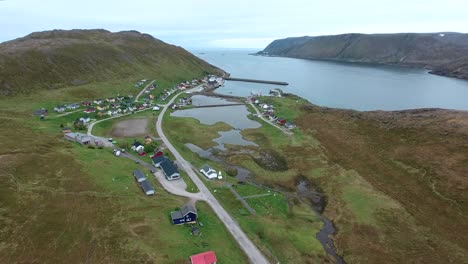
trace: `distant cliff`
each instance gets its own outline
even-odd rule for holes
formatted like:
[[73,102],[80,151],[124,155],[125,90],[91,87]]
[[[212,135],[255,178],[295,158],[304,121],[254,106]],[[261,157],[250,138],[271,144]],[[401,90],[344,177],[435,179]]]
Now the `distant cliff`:
[[368,63],[391,64],[410,66],[423,67],[433,70],[431,73],[465,79],[468,79],[468,34],[454,33],[402,33],[398,34],[348,34],[328,36],[287,38],[274,41],[258,54],[267,55],[319,60],[327,60]]

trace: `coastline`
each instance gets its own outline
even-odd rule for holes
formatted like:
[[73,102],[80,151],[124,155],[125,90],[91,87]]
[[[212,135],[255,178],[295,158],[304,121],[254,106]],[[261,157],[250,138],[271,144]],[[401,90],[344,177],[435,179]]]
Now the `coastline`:
[[468,81],[468,74],[465,75],[451,71],[447,69],[441,68],[444,66],[433,66],[424,64],[408,63],[390,63],[374,61],[356,60],[348,60],[328,58],[310,58],[298,56],[271,55],[256,53],[249,53],[248,55],[256,56],[273,57],[285,58],[300,59],[314,61],[330,62],[355,65],[374,66],[388,66],[426,70],[426,73],[439,76],[444,77],[452,78],[460,80]]

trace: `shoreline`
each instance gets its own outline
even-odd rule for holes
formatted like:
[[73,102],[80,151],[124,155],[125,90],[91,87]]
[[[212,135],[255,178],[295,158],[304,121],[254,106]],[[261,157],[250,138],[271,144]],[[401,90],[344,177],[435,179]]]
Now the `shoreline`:
[[426,73],[438,76],[456,79],[466,81],[468,82],[468,76],[464,77],[456,74],[443,69],[442,66],[433,66],[422,64],[387,63],[383,62],[369,61],[351,60],[347,60],[328,58],[308,58],[296,56],[271,55],[269,55],[255,53],[250,53],[247,55],[257,56],[270,57],[287,58],[296,59],[300,59],[312,61],[331,62],[347,64],[361,65],[374,66],[389,66],[396,67],[417,69],[426,70]]

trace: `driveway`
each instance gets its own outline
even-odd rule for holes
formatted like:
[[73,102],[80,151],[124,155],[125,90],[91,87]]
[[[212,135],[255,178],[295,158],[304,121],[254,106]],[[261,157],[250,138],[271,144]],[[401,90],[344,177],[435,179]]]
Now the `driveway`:
[[[214,211],[226,227],[236,240],[249,259],[251,263],[260,264],[264,264],[269,263],[265,256],[261,252],[253,243],[242,230],[239,225],[227,212],[221,205],[192,169],[191,164],[185,160],[169,141],[162,129],[162,123],[163,117],[169,105],[173,103],[174,101],[181,93],[179,93],[171,99],[171,100],[162,110],[157,120],[156,127],[158,133],[161,139],[176,158],[180,167],[184,170],[196,185],[200,191],[200,195],[205,198],[204,200],[212,207]],[[197,87],[191,90],[199,88]]]

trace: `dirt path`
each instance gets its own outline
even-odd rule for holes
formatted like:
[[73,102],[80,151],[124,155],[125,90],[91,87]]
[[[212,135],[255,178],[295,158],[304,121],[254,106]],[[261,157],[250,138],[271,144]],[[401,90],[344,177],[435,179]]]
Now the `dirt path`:
[[145,92],[147,88],[155,82],[155,80],[154,80],[152,81],[148,84],[148,85],[144,87],[136,97],[134,101],[137,102],[138,102],[140,96]]

